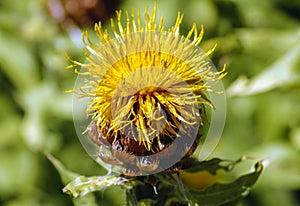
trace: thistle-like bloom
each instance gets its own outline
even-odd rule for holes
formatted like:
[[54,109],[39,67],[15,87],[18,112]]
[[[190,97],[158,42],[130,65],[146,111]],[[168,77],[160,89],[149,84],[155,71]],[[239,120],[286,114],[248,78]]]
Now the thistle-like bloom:
[[138,10],[136,18],[133,11],[129,14],[126,10],[125,15],[126,22],[124,26],[121,11],[117,11],[117,22],[111,20],[112,35],[102,28],[101,22],[95,25],[95,31],[100,41],[96,44],[91,41],[87,33],[83,33],[83,38],[87,63],[82,63],[72,60],[73,64],[69,67],[79,66],[84,69],[78,75],[88,75],[85,84],[74,90],[80,91],[80,97],[91,97],[88,105],[87,114],[91,117],[91,121],[87,129],[88,133],[94,142],[99,146],[98,157],[104,162],[121,167],[123,173],[127,175],[135,175],[155,172],[165,170],[184,158],[191,156],[198,145],[204,123],[203,118],[205,110],[204,105],[213,106],[206,94],[212,91],[209,83],[218,81],[224,76],[225,72],[216,72],[212,70],[212,65],[207,56],[212,52],[214,48],[205,53],[198,46],[203,36],[203,26],[199,34],[195,24],[191,28],[186,37],[180,36],[179,29],[184,15],[179,13],[174,26],[166,31],[163,26],[163,18],[156,19],[156,5],[150,15],[146,9],[143,21]]

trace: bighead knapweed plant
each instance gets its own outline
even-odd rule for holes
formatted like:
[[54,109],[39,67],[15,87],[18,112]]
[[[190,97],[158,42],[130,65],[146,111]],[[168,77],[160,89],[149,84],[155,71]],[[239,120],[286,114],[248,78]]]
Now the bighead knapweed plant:
[[110,165],[114,165],[113,170],[128,176],[135,176],[155,173],[166,170],[170,172],[180,169],[181,165],[176,163],[183,159],[191,156],[198,145],[200,138],[203,133],[206,105],[213,107],[211,101],[205,92],[213,92],[212,82],[218,83],[225,74],[224,70],[217,72],[207,57],[211,50],[206,53],[197,47],[203,37],[203,27],[199,35],[195,24],[192,28],[186,38],[179,34],[179,27],[183,16],[179,14],[174,27],[166,32],[163,26],[162,18],[156,24],[156,13],[155,8],[152,15],[145,14],[145,27],[142,26],[140,12],[136,21],[133,13],[125,15],[127,20],[126,26],[122,26],[122,16],[121,11],[117,12],[117,22],[118,32],[112,19],[111,23],[113,38],[101,28],[101,23],[95,25],[95,31],[100,40],[98,44],[92,43],[86,32],[83,37],[86,53],[87,63],[80,63],[71,60],[74,64],[69,67],[79,66],[83,69],[79,75],[86,75],[90,79],[85,78],[82,84],[79,80],[74,92],[80,98],[85,97],[89,98],[87,113],[90,118],[86,131],[95,144],[99,146],[97,155],[101,161]]
[[[74,115],[81,140],[88,152],[103,166],[109,171],[108,175],[101,177],[79,177],[65,187],[63,191],[77,197],[96,190],[102,190],[112,185],[119,185],[127,190],[127,204],[132,205],[138,205],[142,203],[149,205],[218,205],[238,201],[256,181],[262,169],[261,162],[257,163],[254,172],[239,178],[235,181],[227,184],[217,183],[201,190],[190,188],[181,182],[182,177],[178,174],[207,172],[211,176],[215,176],[218,170],[231,170],[233,165],[246,158],[235,161],[222,160],[217,158],[201,161],[197,157],[197,150],[205,145],[200,141],[210,138],[209,131],[213,119],[213,111],[221,111],[212,100],[212,95],[221,95],[222,91],[215,89],[225,75],[225,67],[218,72],[208,57],[214,49],[204,52],[198,46],[203,38],[203,26],[199,32],[195,23],[185,37],[180,34],[180,25],[183,19],[183,15],[179,13],[173,28],[165,29],[163,23],[163,18],[157,19],[155,5],[152,14],[146,11],[142,19],[140,12],[125,12],[117,11],[117,21],[111,19],[111,31],[103,30],[101,22],[95,25],[95,32],[99,39],[96,43],[91,40],[86,32],[83,33],[84,51],[87,61],[83,63],[71,59],[72,65],[68,68],[75,68],[79,75],[76,86],[72,91],[75,95],[74,104]],[[86,126],[78,125],[78,119],[83,120],[85,116],[76,111],[86,107]],[[78,99],[86,99],[84,106]]]

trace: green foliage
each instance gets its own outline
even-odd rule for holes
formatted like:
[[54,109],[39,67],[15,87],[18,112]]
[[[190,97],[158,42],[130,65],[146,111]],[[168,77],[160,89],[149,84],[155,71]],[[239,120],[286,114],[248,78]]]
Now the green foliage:
[[[111,175],[87,177],[76,175],[65,169],[58,160],[54,159],[51,155],[49,158],[58,170],[60,173],[64,183],[67,179],[74,179],[64,187],[63,191],[75,198],[84,198],[92,192],[98,191],[102,191],[112,186],[119,186],[124,190],[126,190],[128,205],[165,205],[180,204],[184,205],[188,203],[191,205],[201,205],[212,206],[236,203],[249,193],[250,189],[257,180],[261,173],[263,167],[261,162],[257,162],[255,165],[255,170],[251,173],[244,175],[229,183],[216,183],[201,191],[194,190],[184,186],[178,178],[176,174],[159,173],[155,174],[150,177],[142,177],[128,178]],[[223,160],[219,159],[214,159],[202,162],[194,161],[192,167],[186,171],[189,172],[193,172],[208,171],[214,175],[218,170],[231,171],[235,165],[248,158],[243,157],[236,161]],[[95,205],[94,200],[90,198],[88,202],[87,200],[88,205]],[[156,183],[152,184],[150,178]],[[75,180],[73,176],[77,176]],[[173,191],[171,193],[167,191]]]

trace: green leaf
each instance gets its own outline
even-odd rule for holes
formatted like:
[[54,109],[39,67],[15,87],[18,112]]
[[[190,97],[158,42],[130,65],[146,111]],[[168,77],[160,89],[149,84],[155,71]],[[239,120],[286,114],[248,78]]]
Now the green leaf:
[[104,176],[96,176],[90,177],[80,176],[78,177],[70,183],[64,188],[63,187],[63,192],[73,196],[74,198],[83,196],[87,194],[88,193],[98,191],[102,191],[111,186],[122,186],[126,188],[126,189],[130,189],[131,188],[130,184],[125,184],[129,182],[129,180],[127,179],[122,177],[118,177],[111,175],[108,175]]
[[61,162],[56,159],[55,157],[50,154],[46,154],[47,157],[51,162],[57,170],[59,173],[62,180],[63,184],[66,184],[81,175],[78,174],[73,172],[72,172],[66,169]]
[[[67,170],[60,161],[59,161],[50,154],[47,154],[47,157],[52,163],[59,173],[63,183],[66,184],[74,179],[78,177],[80,177],[80,175],[71,171]],[[72,200],[75,206],[83,206],[87,205],[92,206],[96,206],[98,205],[95,197],[94,194],[89,194],[85,196],[80,198],[74,199]]]
[[204,161],[198,162],[200,161],[195,161],[193,162],[193,166],[189,168],[184,170],[185,171],[191,173],[196,173],[202,171],[207,171],[214,175],[216,174],[218,170],[222,169],[226,171],[229,171],[233,169],[236,164],[249,158],[245,156],[244,156],[235,161],[229,160],[223,160],[218,158],[214,158],[210,160]]
[[18,89],[21,91],[34,87],[38,80],[38,67],[30,44],[26,42],[18,37],[13,35],[0,32],[0,43],[1,47],[0,54],[0,65],[2,71],[16,87]]
[[194,201],[204,206],[213,206],[222,205],[230,203],[234,203],[238,201],[243,197],[248,194],[250,189],[254,184],[257,180],[261,173],[263,168],[262,162],[257,162],[255,166],[255,171],[249,174],[244,175],[240,177],[236,180],[234,182],[225,184],[223,183],[216,183],[203,191],[199,191],[191,190],[189,191],[191,196]]
[[298,70],[298,64],[300,60],[300,53],[299,40],[295,46],[279,59],[270,66],[256,76],[251,79],[246,79],[248,78],[242,76],[234,82],[232,84],[227,90],[227,94],[230,96],[239,96],[252,95],[262,93],[273,89],[282,86],[294,84],[299,83],[300,78],[300,74]]

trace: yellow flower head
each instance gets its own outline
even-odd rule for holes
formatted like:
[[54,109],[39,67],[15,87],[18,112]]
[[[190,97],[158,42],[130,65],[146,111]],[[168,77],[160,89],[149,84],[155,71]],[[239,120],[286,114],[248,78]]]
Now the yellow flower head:
[[[191,28],[186,37],[181,36],[179,31],[183,16],[179,12],[175,24],[171,29],[165,30],[163,26],[163,18],[157,20],[155,4],[153,11],[150,15],[146,9],[143,20],[138,10],[136,18],[134,12],[125,12],[126,24],[122,23],[124,16],[121,11],[117,11],[117,22],[111,20],[112,35],[102,28],[101,22],[95,25],[95,31],[100,41],[96,44],[91,41],[87,33],[83,33],[83,38],[87,63],[82,63],[72,60],[73,64],[69,67],[78,66],[84,69],[79,75],[86,75],[90,78],[78,89],[81,97],[90,97],[87,113],[92,118],[87,130],[94,142],[100,146],[98,153],[99,158],[106,163],[117,165],[122,165],[124,174],[139,174],[167,169],[179,160],[192,154],[198,145],[201,134],[201,128],[203,124],[204,104],[211,105],[210,101],[205,93],[212,91],[208,83],[217,81],[224,76],[224,72],[216,72],[212,70],[212,65],[207,56],[212,52],[214,48],[205,53],[198,46],[203,36],[203,26],[199,34],[195,24]],[[175,155],[174,163],[167,164]]]

